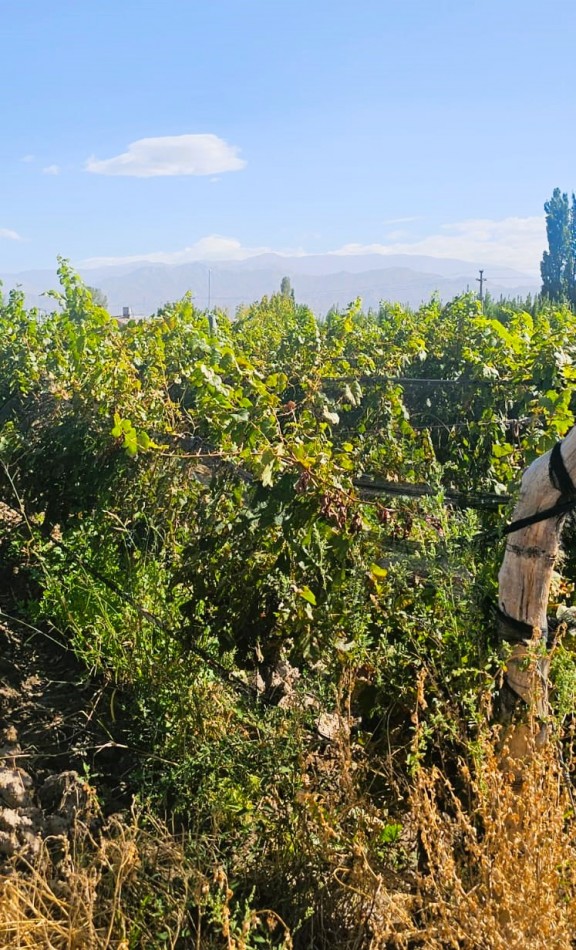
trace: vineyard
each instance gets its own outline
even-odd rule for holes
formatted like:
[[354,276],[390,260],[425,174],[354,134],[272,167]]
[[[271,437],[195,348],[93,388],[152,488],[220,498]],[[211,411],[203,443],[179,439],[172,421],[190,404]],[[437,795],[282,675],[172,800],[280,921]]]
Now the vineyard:
[[[73,736],[88,728],[89,738],[66,760],[66,743],[56,743],[61,765],[79,772],[90,803],[58,837],[53,828],[31,856],[6,853],[0,885],[0,941],[5,947],[184,948],[311,948],[571,947],[576,926],[576,818],[572,793],[576,658],[569,621],[551,656],[552,741],[527,769],[521,800],[498,764],[492,698],[507,657],[493,616],[503,539],[525,467],[570,430],[576,414],[576,316],[571,309],[534,302],[482,305],[470,294],[444,305],[434,298],[415,312],[393,303],[365,313],[359,300],[321,320],[287,294],[274,295],[228,316],[198,310],[190,297],[166,306],[148,320],[121,325],[99,306],[64,261],[51,314],[28,311],[18,290],[0,307],[0,634],[7,643],[36,644],[45,672],[56,658],[89,695],[84,720],[75,706]],[[550,612],[570,621],[576,564],[576,533],[568,522]],[[50,771],[46,741],[36,735],[24,765],[33,782]],[[15,721],[3,706],[4,741]]]

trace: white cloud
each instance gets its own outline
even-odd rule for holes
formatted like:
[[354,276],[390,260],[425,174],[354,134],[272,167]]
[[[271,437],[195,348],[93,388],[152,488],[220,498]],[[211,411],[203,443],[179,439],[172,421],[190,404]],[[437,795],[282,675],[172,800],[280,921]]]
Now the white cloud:
[[539,273],[539,265],[546,242],[545,218],[539,217],[511,217],[500,220],[484,219],[471,219],[442,226],[439,233],[433,234],[419,240],[367,245],[356,243],[346,245],[331,253],[338,255],[380,254],[384,255],[397,254],[427,255],[442,258],[455,258],[477,263],[496,264],[534,273]]
[[210,235],[199,240],[190,246],[175,252],[152,252],[123,257],[95,257],[80,262],[78,266],[85,268],[131,264],[140,262],[147,263],[160,263],[174,265],[200,261],[239,261],[248,259],[262,254],[273,253],[283,256],[302,256],[303,252],[299,250],[277,251],[265,246],[253,247],[244,246],[236,239],[218,235]]
[[[539,265],[546,242],[545,217],[510,217],[499,221],[488,219],[472,219],[442,226],[437,233],[415,240],[407,240],[404,233],[388,235],[389,243],[364,244],[352,243],[326,253],[339,257],[367,254],[379,254],[383,256],[395,254],[424,255],[440,258],[454,258],[479,264],[506,266],[534,275],[539,275]],[[171,252],[157,251],[122,257],[98,257],[82,261],[78,266],[89,267],[138,263],[162,263],[172,265],[198,261],[242,261],[262,254],[271,253],[281,256],[304,257],[307,253],[301,249],[279,249],[266,246],[245,246],[235,238],[214,234],[202,238],[181,250]]]
[[15,231],[10,229],[0,228],[0,239],[5,239],[17,241],[21,241],[22,239],[20,235]]
[[196,175],[197,176],[218,174],[223,172],[239,170],[245,167],[246,162],[238,157],[236,147],[230,145],[216,135],[207,133],[147,138],[141,139],[130,144],[125,152],[111,158],[102,160],[91,157],[86,163],[85,167],[87,171],[98,174],[117,176],[130,176],[144,178],[162,176]]
[[42,173],[46,175],[50,175],[55,176],[60,174],[60,167],[56,163],[51,165],[47,166],[42,169]]
[[21,162],[26,163],[31,163],[35,161],[35,156],[31,154],[26,154],[21,158]]

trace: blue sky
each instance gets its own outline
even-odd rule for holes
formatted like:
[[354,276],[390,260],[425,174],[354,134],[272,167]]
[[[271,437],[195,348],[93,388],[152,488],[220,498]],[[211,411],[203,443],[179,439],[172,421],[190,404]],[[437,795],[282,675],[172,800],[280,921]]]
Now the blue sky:
[[242,257],[264,250],[286,253],[357,253],[362,250],[436,254],[536,271],[545,243],[542,206],[554,188],[576,189],[575,78],[576,3],[571,0],[255,0],[57,0],[0,0],[1,34],[0,79],[3,133],[0,140],[0,272],[53,266],[59,253],[78,264],[136,258],[171,261]]

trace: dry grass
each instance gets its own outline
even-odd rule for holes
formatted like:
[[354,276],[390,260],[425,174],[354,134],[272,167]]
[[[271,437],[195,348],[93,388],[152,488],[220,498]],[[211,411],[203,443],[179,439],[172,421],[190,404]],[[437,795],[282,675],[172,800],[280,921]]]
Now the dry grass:
[[514,771],[506,770],[496,737],[486,737],[477,745],[474,767],[462,761],[450,779],[437,768],[419,766],[413,781],[396,864],[383,871],[368,839],[353,850],[334,873],[328,900],[324,900],[323,917],[315,943],[294,943],[298,950],[313,946],[343,950],[400,950],[456,948],[460,950],[540,950],[544,947],[565,950],[576,947],[576,815],[568,771],[554,742],[534,752],[523,762],[521,788],[517,782],[518,762]]
[[437,768],[418,768],[400,843],[404,860],[384,871],[376,866],[369,839],[357,839],[333,870],[318,895],[313,932],[306,926],[292,934],[272,906],[263,911],[248,907],[240,917],[224,872],[200,874],[163,824],[113,818],[97,840],[80,826],[71,845],[58,840],[62,852],[55,858],[53,843],[46,842],[36,868],[16,869],[0,881],[0,945],[8,950],[40,948],[51,950],[122,950],[157,947],[244,950],[258,946],[322,950],[372,950],[425,948],[429,950],[501,950],[513,948],[568,950],[576,945],[576,818],[566,772],[553,742],[525,762],[521,791],[501,763],[496,743],[486,738],[479,748],[474,770],[462,761],[452,782]]
[[506,950],[513,948],[568,950],[576,945],[576,824],[573,798],[563,765],[553,743],[525,762],[521,790],[514,781],[515,774],[504,771],[496,743],[485,741],[474,774],[461,762],[457,779],[451,782],[437,768],[419,769],[412,791],[408,833],[417,844],[419,864],[410,893],[399,887],[387,888],[384,876],[374,874],[368,866],[347,879],[349,913],[354,912],[363,924],[345,946],[378,950],[390,947],[400,948]]
[[413,794],[413,810],[428,869],[419,879],[421,915],[427,948],[489,948],[493,950],[515,947],[540,949],[544,946],[567,950],[576,944],[576,828],[572,792],[557,750],[552,743],[525,762],[521,787],[517,787],[514,774],[501,768],[502,756],[487,741],[473,776],[464,764],[459,771],[464,792],[457,795],[449,782],[436,770],[420,773]]
[[71,843],[62,838],[44,842],[38,862],[32,867],[13,867],[0,881],[0,945],[7,950],[45,950],[126,950],[130,947],[175,947],[186,930],[189,892],[193,886],[193,876],[186,862],[183,851],[159,822],[144,831],[137,815],[128,823],[119,818],[112,818],[97,841],[82,825],[77,827]]

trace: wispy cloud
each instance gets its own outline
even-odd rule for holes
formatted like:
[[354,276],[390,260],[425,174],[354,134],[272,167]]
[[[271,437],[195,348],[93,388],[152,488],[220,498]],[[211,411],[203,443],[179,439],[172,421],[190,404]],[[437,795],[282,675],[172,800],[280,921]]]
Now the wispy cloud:
[[426,255],[442,258],[454,258],[477,263],[496,264],[534,273],[538,272],[543,250],[546,246],[545,217],[525,217],[510,217],[502,220],[482,219],[471,219],[442,226],[439,232],[414,241],[396,241],[366,245],[357,243],[348,244],[331,253],[341,256],[367,254],[390,254]]
[[59,165],[55,164],[50,164],[52,165],[47,166],[42,169],[42,173],[46,175],[50,175],[55,176],[59,175],[61,170]]
[[23,163],[29,164],[35,161],[35,156],[31,154],[26,154],[19,160]]
[[211,175],[243,169],[247,163],[237,156],[238,149],[212,133],[148,138],[138,140],[130,144],[125,152],[113,157],[102,160],[92,157],[86,162],[85,169],[91,173],[113,176],[151,177],[192,175],[196,176]]
[[4,228],[0,228],[0,239],[6,239],[15,241],[19,241],[23,240],[21,236],[14,230]]

